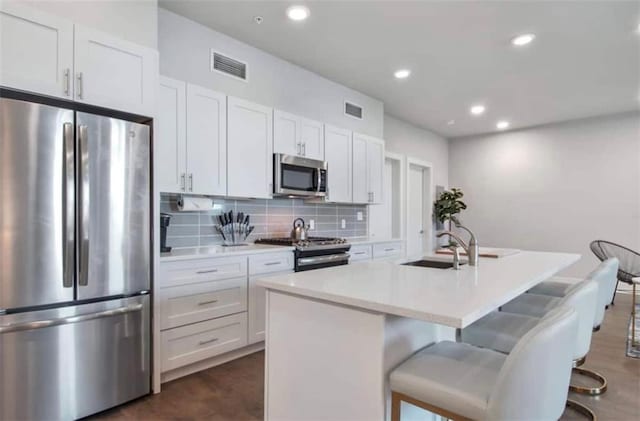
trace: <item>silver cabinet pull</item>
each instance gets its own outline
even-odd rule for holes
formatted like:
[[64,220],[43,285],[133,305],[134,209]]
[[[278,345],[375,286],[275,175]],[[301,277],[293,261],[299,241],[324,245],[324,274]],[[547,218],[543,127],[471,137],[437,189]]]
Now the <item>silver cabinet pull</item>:
[[181,191],[185,191],[186,187],[186,180],[185,182],[186,174],[184,173],[182,173],[180,177],[181,181],[180,182],[180,187]]
[[297,144],[296,142],[297,153],[298,155],[302,155],[302,149],[301,145],[302,145],[299,141]]
[[84,314],[63,318],[42,320],[6,325],[0,325],[0,334],[5,333],[38,329],[51,327],[55,326],[82,322],[102,318],[116,316],[139,311],[143,309],[143,304],[136,304],[128,306],[88,314]]
[[396,249],[392,248],[385,248],[384,251],[386,252],[393,251]]
[[90,195],[89,172],[89,154],[87,142],[87,126],[81,124],[78,129],[78,134],[80,157],[80,177],[81,181],[80,190],[81,215],[80,226],[80,246],[79,250],[80,256],[80,275],[79,286],[88,286],[89,258],[90,236],[89,229]]
[[84,98],[83,97],[83,73],[81,72],[80,71],[77,75],[77,80],[78,84],[77,89],[77,97],[80,99]]
[[70,96],[70,69],[65,69],[64,74],[64,93],[66,96]]
[[74,197],[75,173],[73,127],[73,123],[64,123],[63,128],[63,151],[64,155],[63,166],[63,171],[65,179],[63,185],[63,200],[64,206],[63,210],[64,214],[63,249],[63,287],[68,288],[73,287],[73,281],[75,268],[74,253],[75,221],[75,201]]
[[352,254],[357,255],[363,255],[367,253],[363,251],[359,252],[355,252]]
[[200,302],[198,304],[199,306],[211,304],[216,303],[219,301],[216,299],[212,300],[211,300]]
[[193,192],[193,175],[191,172],[189,175],[189,191],[192,192]]
[[269,262],[263,264],[266,266],[272,266],[280,264],[280,262],[278,261],[274,262]]
[[212,338],[214,339],[204,340],[199,341],[199,345],[203,345],[211,343],[218,341],[218,338]]
[[305,156],[306,156],[306,142],[302,143],[302,155]]
[[210,269],[208,270],[202,270],[195,272],[198,274],[214,273],[218,271],[218,269]]

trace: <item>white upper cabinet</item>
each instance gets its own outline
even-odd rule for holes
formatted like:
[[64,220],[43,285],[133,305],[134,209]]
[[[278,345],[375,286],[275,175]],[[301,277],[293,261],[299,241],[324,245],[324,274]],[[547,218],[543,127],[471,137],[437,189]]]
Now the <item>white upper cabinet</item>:
[[356,203],[381,203],[382,199],[384,168],[384,141],[370,136],[354,133],[353,136],[353,202]]
[[273,109],[234,97],[228,97],[227,116],[228,120],[227,131],[227,183],[229,196],[248,198],[271,198],[273,190],[272,178],[273,158]]
[[299,119],[297,116],[278,110],[274,110],[274,118],[273,122],[274,128],[274,153],[280,153],[290,155],[302,155],[302,150],[300,140]]
[[75,100],[80,102],[148,116],[152,116],[155,110],[153,94],[157,82],[158,54],[155,50],[122,40],[99,31],[79,25],[75,25],[74,49],[75,59]]
[[186,184],[186,82],[160,76],[160,82],[158,91],[157,124],[155,151],[157,171],[156,172],[156,190],[163,192],[184,192]]
[[322,123],[278,110],[274,110],[274,152],[291,155],[295,155],[312,159],[324,160],[324,146],[323,125]]
[[325,124],[324,130],[325,142],[325,159],[328,163],[328,191],[324,201],[328,202],[348,203],[352,202],[352,135],[351,131],[334,127]]
[[383,140],[371,138],[367,143],[367,165],[369,185],[369,190],[371,194],[370,203],[382,203],[383,199],[385,147]]
[[324,127],[322,123],[312,120],[301,118],[300,121],[300,129],[302,153],[304,157],[319,160],[325,160]]
[[73,97],[73,23],[64,19],[49,15],[25,6],[10,2],[0,2],[0,85],[16,89],[34,92],[46,95],[70,99]]
[[187,84],[187,136],[187,147],[186,151],[187,161],[187,187],[189,192],[194,192],[205,195],[226,195],[227,189],[227,166],[226,135],[227,131],[226,100],[226,95],[198,86]]

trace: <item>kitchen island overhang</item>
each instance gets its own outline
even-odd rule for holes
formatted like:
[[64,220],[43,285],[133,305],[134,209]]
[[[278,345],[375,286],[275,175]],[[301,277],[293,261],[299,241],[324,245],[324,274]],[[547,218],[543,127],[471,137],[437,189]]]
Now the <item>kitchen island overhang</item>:
[[258,284],[267,288],[265,394],[265,416],[267,420],[304,419],[360,420],[389,419],[388,373],[397,365],[424,346],[443,340],[455,340],[456,328],[463,328],[574,263],[581,257],[577,254],[524,251],[501,259],[481,259],[478,267],[464,266],[459,271],[405,266],[387,262],[373,262],[277,276],[259,280]]

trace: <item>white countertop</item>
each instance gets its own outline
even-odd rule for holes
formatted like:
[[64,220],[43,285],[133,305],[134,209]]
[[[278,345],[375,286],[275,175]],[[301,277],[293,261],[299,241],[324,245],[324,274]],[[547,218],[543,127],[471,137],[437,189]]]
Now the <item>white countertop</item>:
[[539,283],[579,260],[580,255],[576,254],[521,251],[517,254],[498,259],[481,258],[477,267],[463,265],[460,270],[427,268],[398,265],[392,262],[369,262],[276,276],[258,280],[258,284],[266,288],[369,310],[427,321],[458,328],[465,327]]
[[293,251],[295,247],[287,247],[270,245],[256,244],[249,244],[244,246],[218,246],[200,247],[175,249],[170,252],[160,254],[160,261],[162,262],[186,260],[232,256],[248,255],[286,251]]

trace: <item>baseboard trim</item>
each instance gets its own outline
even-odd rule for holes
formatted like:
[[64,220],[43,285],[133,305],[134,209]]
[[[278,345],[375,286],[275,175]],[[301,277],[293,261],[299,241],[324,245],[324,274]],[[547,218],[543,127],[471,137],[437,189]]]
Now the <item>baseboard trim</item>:
[[263,341],[210,358],[182,367],[177,368],[167,372],[161,373],[161,383],[165,383],[200,371],[220,365],[228,362],[262,350],[266,347],[264,341]]

